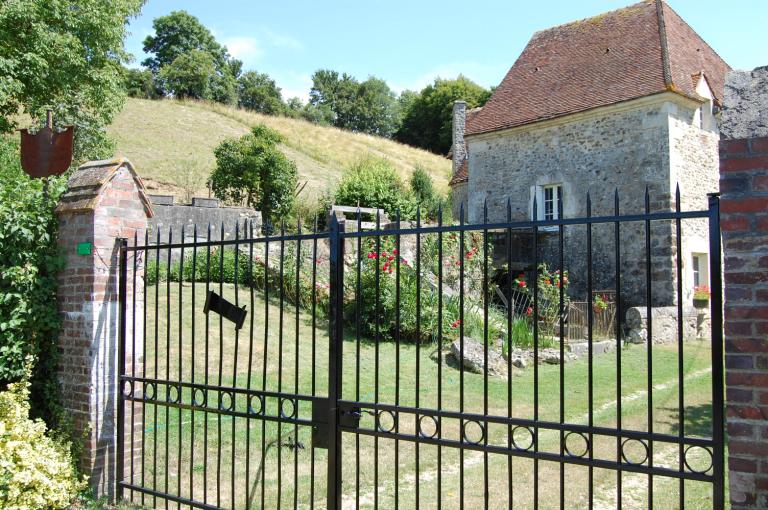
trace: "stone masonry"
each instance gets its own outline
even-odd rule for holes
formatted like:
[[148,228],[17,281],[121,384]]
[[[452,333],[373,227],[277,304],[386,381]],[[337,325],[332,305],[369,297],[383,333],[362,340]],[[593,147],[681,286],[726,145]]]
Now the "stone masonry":
[[[694,101],[672,93],[662,93],[613,106],[520,127],[467,137],[470,170],[468,211],[470,223],[481,222],[486,201],[490,222],[506,219],[507,200],[510,199],[513,221],[532,218],[533,198],[541,186],[555,184],[563,185],[563,217],[586,217],[586,199],[588,191],[592,201],[592,215],[614,215],[614,192],[618,189],[621,215],[643,212],[645,189],[649,188],[651,212],[673,210],[676,185],[680,184],[682,210],[706,210],[706,193],[717,191],[717,130],[701,120],[703,110],[712,104]],[[676,304],[674,224],[655,222],[651,227],[652,306],[667,306]],[[645,304],[645,233],[641,223],[621,225],[622,294],[627,306]],[[612,288],[615,269],[613,224],[593,227],[594,289]],[[565,228],[565,264],[570,272],[573,292],[582,292],[586,284],[585,226]],[[687,274],[691,252],[708,252],[706,220],[686,221],[683,226],[683,266]],[[684,276],[685,302],[689,305],[693,286],[689,274]],[[554,232],[540,241],[542,249],[557,239]],[[539,196],[538,211],[544,208]]]
[[[116,433],[118,338],[119,330],[118,281],[119,238],[143,237],[152,209],[141,182],[130,163],[125,158],[87,163],[76,170],[69,179],[68,190],[62,197],[56,211],[60,219],[59,246],[65,257],[65,267],[59,278],[59,308],[63,319],[60,337],[60,380],[64,406],[73,419],[75,437],[85,437],[80,466],[89,475],[90,485],[98,496],[115,497],[117,438]],[[131,353],[131,343],[127,341],[126,360],[142,360],[142,352]],[[142,314],[143,295],[136,295],[136,314]],[[125,458],[130,459],[131,451],[138,452],[131,444],[125,444]],[[132,306],[127,306],[126,324],[132,324]],[[142,429],[134,430],[133,438],[140,444]],[[126,433],[130,432],[130,411],[126,411]],[[141,416],[142,409],[135,405],[132,416]],[[128,364],[125,371],[140,370],[140,365],[132,366]],[[130,304],[133,297],[129,283],[127,299]],[[144,271],[139,266],[139,278]]]
[[732,508],[736,510],[768,508],[768,66],[749,72],[733,72],[729,76],[726,88],[720,154],[721,218],[724,254],[725,306],[724,310],[727,425],[730,496]]

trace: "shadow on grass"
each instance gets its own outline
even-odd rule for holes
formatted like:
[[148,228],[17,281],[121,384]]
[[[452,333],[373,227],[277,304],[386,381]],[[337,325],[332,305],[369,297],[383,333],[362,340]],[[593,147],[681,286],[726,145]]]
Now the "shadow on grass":
[[[712,437],[712,406],[709,402],[697,405],[687,406],[683,410],[684,420],[684,432],[686,436],[708,437]],[[680,431],[680,413],[678,408],[668,408],[664,410],[669,411],[670,420],[665,423],[670,426],[670,430],[672,434],[678,434]]]

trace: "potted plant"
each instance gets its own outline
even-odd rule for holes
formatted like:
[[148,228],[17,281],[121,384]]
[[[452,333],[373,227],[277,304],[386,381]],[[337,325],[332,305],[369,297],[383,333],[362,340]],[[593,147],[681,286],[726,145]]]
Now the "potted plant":
[[707,308],[709,303],[710,295],[710,288],[706,285],[700,285],[695,287],[694,286],[693,300],[693,304],[695,308],[700,309]]

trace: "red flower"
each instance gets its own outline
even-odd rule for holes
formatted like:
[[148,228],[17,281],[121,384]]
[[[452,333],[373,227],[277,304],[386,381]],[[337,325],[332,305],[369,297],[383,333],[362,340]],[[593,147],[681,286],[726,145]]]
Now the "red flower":
[[397,249],[393,249],[392,253],[395,255],[399,255],[397,254],[399,253]]
[[384,252],[381,252],[381,256],[386,258],[388,255],[386,251],[382,251]]
[[388,258],[388,262],[389,260],[390,262],[394,260],[396,258],[393,256],[389,256]]
[[378,255],[374,252],[370,252],[369,254],[368,252],[368,259],[376,259]]
[[528,307],[525,313],[526,313],[527,316],[531,316],[533,312],[533,308],[532,307]]
[[527,286],[526,282],[521,280],[522,281],[518,281],[518,286],[521,288],[525,288]]
[[382,268],[383,271],[386,272],[389,270],[389,263],[385,263]]
[[547,278],[547,279],[544,280],[544,283],[547,285],[551,285],[551,280]]
[[461,324],[461,320],[459,319],[456,320],[456,321],[451,324],[451,328],[455,329]]

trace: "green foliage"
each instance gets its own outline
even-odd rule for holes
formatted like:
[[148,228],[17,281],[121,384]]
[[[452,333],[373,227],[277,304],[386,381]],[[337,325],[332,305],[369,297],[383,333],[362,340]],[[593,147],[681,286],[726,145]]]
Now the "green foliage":
[[235,104],[237,100],[237,80],[242,68],[242,62],[230,57],[225,47],[219,44],[211,33],[197,18],[182,10],[172,12],[168,15],[159,17],[153,21],[154,35],[147,36],[144,41],[144,51],[153,55],[142,63],[158,77],[165,93],[180,98],[206,99],[227,104]]
[[75,163],[94,157],[102,156],[110,147],[102,126],[108,126],[123,106],[124,96],[122,65],[130,57],[124,50],[127,20],[139,13],[143,0],[132,0],[63,2],[52,0],[15,0],[3,3],[0,9],[0,132],[8,132],[16,128],[16,116],[20,111],[29,115],[38,122],[45,118],[46,107],[53,108],[57,124],[74,123],[77,128],[75,134]]
[[216,72],[214,56],[201,50],[193,50],[189,52],[181,55],[168,65],[162,67],[158,74],[159,81],[162,85],[165,92],[173,94],[178,99],[192,98],[197,99],[213,99],[213,80]]
[[59,418],[57,406],[58,388],[53,378],[57,356],[56,341],[60,320],[56,305],[57,274],[63,264],[56,245],[57,220],[53,210],[64,185],[64,178],[51,178],[48,196],[43,193],[41,181],[29,179],[20,168],[17,142],[9,137],[0,137],[0,385],[19,380],[25,375],[25,359],[30,355],[38,357],[39,361],[34,373],[33,392],[36,413],[49,423],[56,423]]
[[226,139],[214,150],[218,165],[211,176],[211,186],[214,193],[219,199],[238,203],[243,202],[261,211],[265,219],[273,223],[291,212],[293,208],[297,181],[297,171],[295,163],[285,157],[278,146],[283,137],[277,132],[261,124],[254,127],[250,133],[238,139]]
[[238,98],[239,106],[246,109],[272,115],[283,113],[286,108],[282,101],[281,90],[276,84],[267,74],[250,71],[243,74],[238,80]]
[[[545,262],[538,266],[538,319],[542,324],[542,329],[549,334],[553,334],[560,321],[560,315],[559,310],[567,310],[570,302],[568,293],[569,281],[568,270],[562,271],[562,280],[559,270],[551,270]],[[514,288],[519,295],[532,297],[533,291],[524,274],[520,274],[513,281]],[[561,286],[562,288],[562,309],[560,303]],[[533,308],[528,308],[530,313]]]
[[159,88],[151,71],[145,69],[123,68],[123,74],[124,84],[127,96],[144,99],[159,99],[162,95],[162,90]]
[[85,489],[86,481],[79,477],[70,455],[70,444],[62,439],[46,434],[45,422],[30,419],[28,371],[22,381],[8,385],[8,390],[0,393],[0,507],[9,510],[65,509],[69,507],[79,492]]
[[413,197],[402,182],[393,166],[386,159],[370,156],[359,160],[345,170],[334,196],[335,203],[339,205],[379,208],[383,209],[390,218],[395,218],[399,210],[401,219],[405,220],[413,218],[415,214],[416,203]]
[[472,108],[484,105],[490,96],[490,91],[476,84],[461,74],[457,79],[453,80],[436,79],[434,83],[429,85],[422,90],[416,98],[409,98],[405,100],[407,109],[403,114],[403,121],[394,137],[401,142],[426,149],[439,154],[446,154],[450,149],[452,142],[452,117],[453,105],[456,100],[463,100],[467,102],[467,107]]
[[420,207],[422,217],[431,220],[436,220],[441,209],[447,212],[451,211],[450,204],[447,199],[443,199],[435,190],[433,181],[429,173],[421,167],[416,167],[411,175],[410,184],[410,188],[412,193]]
[[396,97],[384,80],[372,76],[360,83],[353,77],[345,73],[341,74],[333,70],[323,69],[315,72],[312,77],[313,83],[310,93],[310,105],[320,109],[319,120],[329,120],[335,127],[387,137],[391,137],[396,130],[399,119],[399,105]]
[[142,64],[154,72],[158,72],[163,67],[169,65],[179,57],[194,51],[200,51],[210,55],[218,67],[224,66],[228,56],[225,48],[219,44],[209,30],[194,16],[185,11],[172,11],[169,15],[159,17],[152,21],[155,34],[147,36],[143,42],[143,52],[154,55],[147,58]]

